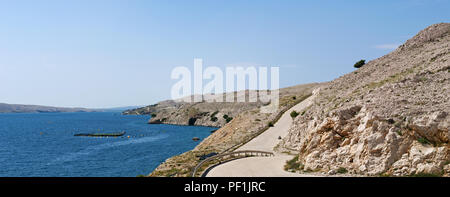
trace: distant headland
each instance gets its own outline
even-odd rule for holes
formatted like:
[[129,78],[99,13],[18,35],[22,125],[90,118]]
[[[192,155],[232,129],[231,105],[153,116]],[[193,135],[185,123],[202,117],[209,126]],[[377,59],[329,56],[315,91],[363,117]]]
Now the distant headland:
[[90,112],[103,111],[101,110],[90,109],[84,108],[75,108],[55,107],[48,106],[32,105],[12,104],[0,103],[0,113],[48,113],[69,112]]

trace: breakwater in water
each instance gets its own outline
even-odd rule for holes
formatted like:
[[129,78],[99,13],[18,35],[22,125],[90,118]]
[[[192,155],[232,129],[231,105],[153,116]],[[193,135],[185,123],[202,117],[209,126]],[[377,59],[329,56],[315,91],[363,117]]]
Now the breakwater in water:
[[115,133],[82,133],[74,134],[74,136],[78,136],[93,137],[118,137],[122,136],[127,132],[117,132]]
[[[0,114],[0,162],[2,166],[0,170],[0,177],[11,176],[27,177],[34,176],[78,177],[82,176],[103,177],[134,177],[138,175],[146,175],[153,171],[159,164],[168,158],[182,153],[192,149],[202,140],[192,141],[193,137],[205,138],[212,133],[210,132],[218,128],[191,126],[163,125],[152,125],[146,124],[150,116],[141,116],[135,115],[123,116],[118,113],[102,112],[91,112],[87,113],[46,113],[24,114]],[[125,131],[127,135],[119,137],[76,137],[75,134],[84,133],[108,133],[105,131]]]

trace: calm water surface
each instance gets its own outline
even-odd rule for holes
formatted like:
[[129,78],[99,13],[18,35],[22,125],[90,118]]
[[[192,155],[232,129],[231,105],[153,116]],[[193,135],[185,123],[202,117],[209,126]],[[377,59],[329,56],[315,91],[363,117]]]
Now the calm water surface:
[[[96,176],[104,177],[117,176],[127,176],[134,177],[141,174],[148,174],[162,162],[171,156],[179,154],[194,148],[199,142],[193,142],[192,137],[206,138],[216,128],[208,127],[164,125],[147,125],[148,116],[124,116],[119,113],[105,112],[95,112],[93,113],[48,113],[26,114],[0,114],[0,176],[55,176],[59,177]],[[78,137],[72,136],[76,133],[115,132],[126,131],[125,137],[109,138]]]

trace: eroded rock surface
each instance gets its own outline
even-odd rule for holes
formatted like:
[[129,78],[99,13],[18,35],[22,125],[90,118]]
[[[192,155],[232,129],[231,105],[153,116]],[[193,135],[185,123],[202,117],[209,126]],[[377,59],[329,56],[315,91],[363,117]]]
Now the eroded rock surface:
[[322,88],[313,105],[303,115],[296,118],[288,136],[282,140],[281,146],[288,150],[297,151],[305,168],[316,171],[333,172],[340,168],[345,168],[351,173],[367,175],[386,175],[401,176],[427,174],[449,176],[450,150],[449,144],[450,132],[449,128],[450,118],[450,23],[441,23],[429,27],[424,30],[391,53],[375,60],[369,62],[361,68],[332,81],[326,87]]

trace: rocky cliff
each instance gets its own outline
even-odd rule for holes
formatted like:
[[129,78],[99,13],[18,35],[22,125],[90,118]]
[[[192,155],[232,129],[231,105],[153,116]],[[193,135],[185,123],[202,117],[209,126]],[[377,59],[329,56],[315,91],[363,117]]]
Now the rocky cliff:
[[[248,90],[242,93],[246,102],[185,102],[170,100],[163,101],[156,104],[136,109],[124,111],[123,115],[138,115],[147,114],[153,116],[149,121],[150,124],[165,124],[188,125],[194,125],[207,126],[222,127],[243,112],[254,110],[258,111],[261,106],[267,105],[268,104],[259,101],[255,102],[249,102],[249,97],[250,93]],[[316,83],[314,84],[307,84],[280,89],[280,99],[281,105],[287,105],[296,101],[312,91],[311,88],[319,85]],[[226,93],[228,94],[234,94],[238,100],[238,92]],[[222,99],[226,98],[225,94]]]
[[426,28],[391,53],[382,57],[369,62],[362,67],[331,82],[321,89],[313,104],[303,115],[296,118],[287,136],[280,145],[284,149],[297,152],[305,171],[320,171],[332,174],[338,170],[356,174],[401,176],[416,175],[450,176],[450,148],[449,144],[450,134],[449,126],[450,114],[450,23],[441,23]]

